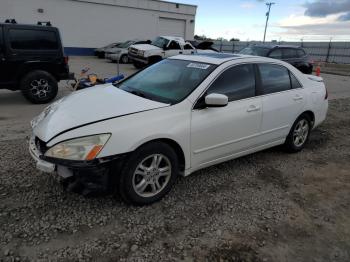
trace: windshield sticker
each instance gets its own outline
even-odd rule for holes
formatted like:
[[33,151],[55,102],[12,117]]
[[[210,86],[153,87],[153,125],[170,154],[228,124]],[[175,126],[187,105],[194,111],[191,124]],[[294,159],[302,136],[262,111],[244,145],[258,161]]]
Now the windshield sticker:
[[193,68],[202,69],[204,70],[209,68],[210,66],[211,65],[196,63],[191,63],[186,66],[189,68]]

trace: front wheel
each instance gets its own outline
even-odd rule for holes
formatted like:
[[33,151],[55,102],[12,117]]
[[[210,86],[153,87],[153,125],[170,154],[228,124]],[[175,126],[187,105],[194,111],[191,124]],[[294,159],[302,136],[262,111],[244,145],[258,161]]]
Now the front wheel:
[[129,59],[127,55],[122,55],[120,59],[120,62],[123,64],[127,64],[129,61]]
[[174,183],[179,172],[178,165],[178,159],[176,154],[172,148],[168,145],[160,142],[156,142],[152,143],[149,143],[141,147],[131,155],[122,169],[119,179],[119,192],[123,200],[129,203],[137,205],[144,205],[151,204],[159,200],[169,192]]
[[284,145],[287,151],[290,152],[298,152],[302,150],[305,146],[305,145],[309,138],[311,130],[311,121],[308,115],[304,114],[299,117],[294,123],[286,140]]
[[133,64],[136,69],[142,69],[144,66],[145,65],[139,62],[134,61]]

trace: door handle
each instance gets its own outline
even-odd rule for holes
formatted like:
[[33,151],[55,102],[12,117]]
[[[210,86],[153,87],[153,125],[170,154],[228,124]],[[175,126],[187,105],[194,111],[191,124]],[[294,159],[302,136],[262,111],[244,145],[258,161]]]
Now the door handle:
[[248,107],[250,108],[247,109],[247,112],[253,112],[261,110],[259,109],[261,108],[254,105],[252,105]]
[[179,54],[183,54],[182,50],[181,52],[180,50]]
[[294,101],[298,101],[303,99],[303,97],[299,95],[295,95],[297,96],[294,96],[293,100],[294,98]]

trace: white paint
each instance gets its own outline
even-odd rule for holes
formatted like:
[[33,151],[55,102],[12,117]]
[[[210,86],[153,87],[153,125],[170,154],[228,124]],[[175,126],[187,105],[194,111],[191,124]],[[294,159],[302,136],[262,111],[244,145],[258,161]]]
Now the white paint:
[[[181,148],[185,157],[185,174],[187,175],[199,169],[257,151],[284,143],[290,128],[300,113],[311,110],[315,115],[314,128],[325,119],[328,108],[328,101],[324,99],[325,93],[324,83],[312,80],[289,64],[281,61],[261,57],[241,56],[222,59],[220,64],[218,58],[209,58],[205,56],[180,56],[172,58],[186,60],[192,63],[209,63],[216,61],[218,66],[188,97],[181,102],[171,106],[134,96],[119,90],[114,90],[112,86],[103,86],[72,94],[54,106],[51,112],[46,109],[46,117],[38,123],[34,130],[34,135],[45,141],[50,140],[49,147],[65,140],[102,133],[112,133],[111,137],[98,156],[102,157],[131,152],[143,144],[155,139],[170,139],[176,142]],[[245,63],[271,63],[281,65],[289,69],[302,84],[302,88],[229,102],[226,107],[208,108],[199,110],[193,109],[196,102],[219,75],[230,67]],[[95,121],[110,116],[116,116],[108,120],[82,126],[72,130],[68,129],[78,125]],[[68,130],[55,137],[53,137],[63,131]]]
[[[81,0],[0,0],[0,21],[9,18],[14,18],[19,23],[34,24],[38,21],[51,21],[52,24],[60,29],[63,41],[65,47],[80,47],[93,48],[103,46],[113,42],[121,42],[132,39],[152,39],[159,35],[160,18],[176,19],[184,21],[185,25],[184,37],[187,39],[193,39],[195,22],[190,22],[195,20],[196,6],[181,4],[176,9],[176,4],[168,2],[149,0]],[[38,12],[39,8],[44,9],[43,13]]]

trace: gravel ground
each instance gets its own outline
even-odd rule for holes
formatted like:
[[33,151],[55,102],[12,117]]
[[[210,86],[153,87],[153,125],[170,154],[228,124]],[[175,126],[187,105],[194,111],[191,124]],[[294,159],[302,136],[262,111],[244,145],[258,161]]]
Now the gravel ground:
[[[23,138],[0,140],[0,261],[229,261],[350,261],[350,99],[331,100],[328,120],[313,132],[305,150],[297,154],[286,154],[278,147],[202,170],[186,178],[180,178],[171,192],[161,202],[145,207],[126,206],[118,197],[108,196],[85,198],[77,194],[65,192],[54,176],[39,173],[35,168],[27,149],[27,141]],[[29,130],[23,130],[24,134],[29,135]]]

